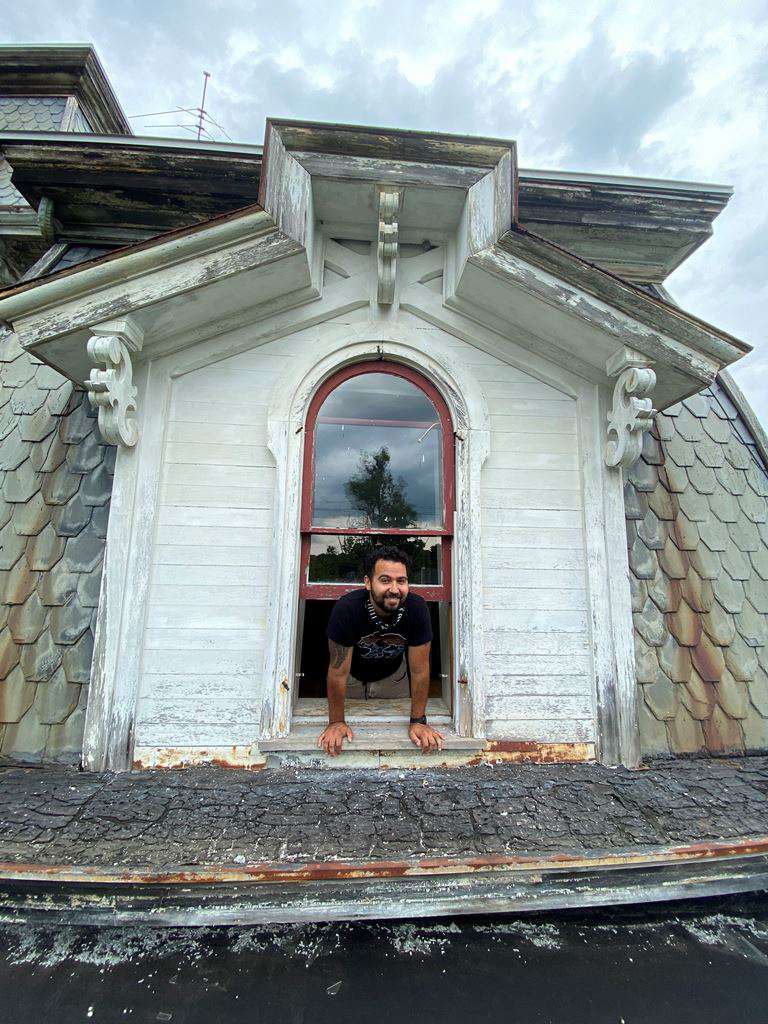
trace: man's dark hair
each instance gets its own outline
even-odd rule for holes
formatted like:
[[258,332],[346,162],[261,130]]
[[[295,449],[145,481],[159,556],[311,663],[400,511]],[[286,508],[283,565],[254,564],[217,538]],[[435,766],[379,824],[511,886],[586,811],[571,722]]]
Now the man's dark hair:
[[400,548],[394,545],[382,545],[367,551],[363,559],[363,567],[364,573],[369,579],[373,578],[376,563],[381,560],[403,563],[408,574],[411,568],[412,562],[408,554]]

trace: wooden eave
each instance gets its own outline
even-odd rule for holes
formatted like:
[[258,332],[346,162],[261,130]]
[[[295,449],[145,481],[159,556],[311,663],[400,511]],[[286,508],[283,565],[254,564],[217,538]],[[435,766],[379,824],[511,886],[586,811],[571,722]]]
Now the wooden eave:
[[184,145],[175,140],[142,139],[54,133],[0,132],[0,148],[13,169],[12,182],[34,209],[44,196],[52,200],[61,236],[71,241],[110,240],[125,231],[147,236],[206,221],[255,203],[258,195],[261,166],[261,147]]
[[0,95],[32,96],[73,95],[78,99],[82,110],[94,131],[132,135],[132,130],[93,47],[87,44],[22,45],[0,45]]
[[644,282],[661,282],[712,234],[712,224],[734,193],[731,187],[722,185],[532,170],[521,173],[520,194],[520,224],[585,259],[630,280]]
[[500,248],[534,265],[538,266],[651,328],[667,333],[716,358],[726,358],[730,362],[752,351],[752,346],[672,304],[624,281],[621,277],[583,259],[546,239],[517,225],[497,243]]

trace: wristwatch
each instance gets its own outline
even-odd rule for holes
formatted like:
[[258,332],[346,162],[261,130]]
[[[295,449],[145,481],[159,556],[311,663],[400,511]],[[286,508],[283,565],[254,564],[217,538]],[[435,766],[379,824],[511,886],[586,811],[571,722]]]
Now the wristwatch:
[[410,717],[410,725],[416,724],[420,724],[425,725],[427,724],[427,719],[426,714],[418,717]]

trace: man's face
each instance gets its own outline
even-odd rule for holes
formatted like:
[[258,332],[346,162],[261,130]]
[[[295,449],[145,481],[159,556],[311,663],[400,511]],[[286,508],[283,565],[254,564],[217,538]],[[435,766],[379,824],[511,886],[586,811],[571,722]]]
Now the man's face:
[[364,581],[366,588],[370,593],[374,605],[382,612],[388,615],[395,613],[407,596],[409,588],[406,566],[400,562],[379,559],[375,564],[372,577],[365,576]]

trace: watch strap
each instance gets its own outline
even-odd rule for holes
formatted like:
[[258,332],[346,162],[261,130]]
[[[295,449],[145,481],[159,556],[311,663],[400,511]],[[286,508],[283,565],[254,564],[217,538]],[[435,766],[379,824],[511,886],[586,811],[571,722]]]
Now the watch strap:
[[425,714],[421,716],[416,717],[410,716],[410,724],[420,724],[427,725],[427,718]]

